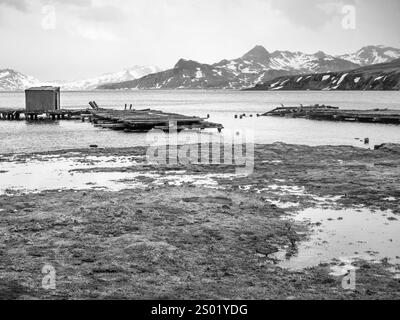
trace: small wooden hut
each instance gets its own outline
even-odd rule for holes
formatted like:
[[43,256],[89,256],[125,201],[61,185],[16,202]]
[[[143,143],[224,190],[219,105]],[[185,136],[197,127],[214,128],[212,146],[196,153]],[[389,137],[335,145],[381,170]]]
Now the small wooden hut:
[[26,106],[26,113],[36,113],[52,111],[59,110],[60,108],[60,87],[45,86],[40,87],[33,87],[25,90]]

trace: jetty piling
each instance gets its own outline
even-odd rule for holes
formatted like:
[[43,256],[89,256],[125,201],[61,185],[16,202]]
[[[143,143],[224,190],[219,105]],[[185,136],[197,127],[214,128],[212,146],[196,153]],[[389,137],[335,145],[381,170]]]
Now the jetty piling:
[[55,120],[70,120],[79,119],[82,113],[90,114],[87,109],[62,109],[53,111],[39,112],[26,111],[25,109],[18,109],[0,108],[0,119],[3,120],[16,121],[25,120],[34,121],[38,121],[42,119]]

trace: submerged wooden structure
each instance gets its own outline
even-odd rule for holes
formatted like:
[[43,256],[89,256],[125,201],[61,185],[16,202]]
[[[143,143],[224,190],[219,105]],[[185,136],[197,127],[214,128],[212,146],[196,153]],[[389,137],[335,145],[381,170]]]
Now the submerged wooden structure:
[[377,123],[400,124],[400,110],[383,109],[361,110],[339,109],[341,108],[322,105],[315,105],[313,106],[281,107],[279,107],[263,114],[263,116],[271,116],[295,118],[303,118],[315,120],[340,121],[360,122],[371,123]]
[[89,103],[91,108],[83,109],[66,109],[39,111],[35,111],[23,109],[0,108],[0,120],[24,120],[31,121],[46,120],[50,121],[59,120],[80,120],[84,121],[87,119],[97,127],[105,128],[115,130],[123,130],[126,132],[146,132],[153,129],[157,129],[165,131],[175,130],[179,132],[185,129],[202,129],[216,128],[220,133],[223,128],[221,124],[206,121],[206,119],[195,116],[189,116],[173,113],[169,113],[157,110],[146,109],[142,110],[127,109],[123,110],[108,109],[100,108],[95,101]]

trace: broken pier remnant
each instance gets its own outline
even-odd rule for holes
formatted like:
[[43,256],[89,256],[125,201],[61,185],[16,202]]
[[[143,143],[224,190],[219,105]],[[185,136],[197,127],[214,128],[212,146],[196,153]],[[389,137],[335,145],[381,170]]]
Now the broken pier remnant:
[[303,118],[315,120],[338,121],[364,122],[367,123],[379,123],[400,124],[400,110],[381,109],[363,110],[354,110],[340,109],[336,107],[321,105],[315,105],[313,106],[287,107],[279,107],[263,114],[263,116],[272,116],[296,118]]
[[220,132],[224,127],[220,124],[209,122],[202,118],[195,116],[189,116],[173,113],[169,113],[157,110],[146,109],[142,110],[134,110],[130,109],[123,110],[119,110],[95,108],[92,105],[92,110],[90,110],[92,121],[96,126],[116,130],[123,130],[126,132],[146,132],[155,129],[162,130],[166,132],[171,129],[171,123],[178,132],[187,129],[202,129],[215,128]]

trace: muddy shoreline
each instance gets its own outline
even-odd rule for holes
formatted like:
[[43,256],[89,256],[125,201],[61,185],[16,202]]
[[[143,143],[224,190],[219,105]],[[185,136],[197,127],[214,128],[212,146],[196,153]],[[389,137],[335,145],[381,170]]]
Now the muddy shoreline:
[[[0,155],[0,176],[8,174],[14,164],[28,165],[33,161],[53,163],[72,158],[79,162],[94,166],[70,169],[70,174],[92,174],[117,173],[128,176],[122,181],[127,187],[112,191],[91,186],[80,190],[60,188],[33,192],[10,189],[0,195],[0,299],[48,298],[53,299],[147,299],[400,299],[400,282],[391,270],[399,270],[399,265],[383,257],[376,261],[356,260],[350,263],[357,268],[357,284],[354,291],[342,288],[342,276],[332,276],[332,267],[344,264],[339,260],[326,262],[300,270],[290,270],[281,267],[274,254],[283,250],[287,258],[296,255],[300,244],[309,238],[316,226],[291,219],[291,215],[308,208],[351,209],[367,209],[373,212],[391,211],[393,219],[400,218],[400,152],[396,145],[389,145],[378,150],[369,150],[346,146],[328,146],[312,147],[278,143],[270,145],[255,145],[255,170],[250,176],[232,176],[235,168],[228,165],[161,165],[147,164],[144,159],[146,148],[83,149],[16,155]],[[43,290],[42,285],[42,269],[45,264],[51,264],[56,270],[56,290]],[[99,157],[129,157],[135,164],[124,163],[114,166],[112,158],[107,165],[94,161]],[[207,185],[196,177],[205,175],[214,183]],[[180,179],[189,175],[193,179]]]

